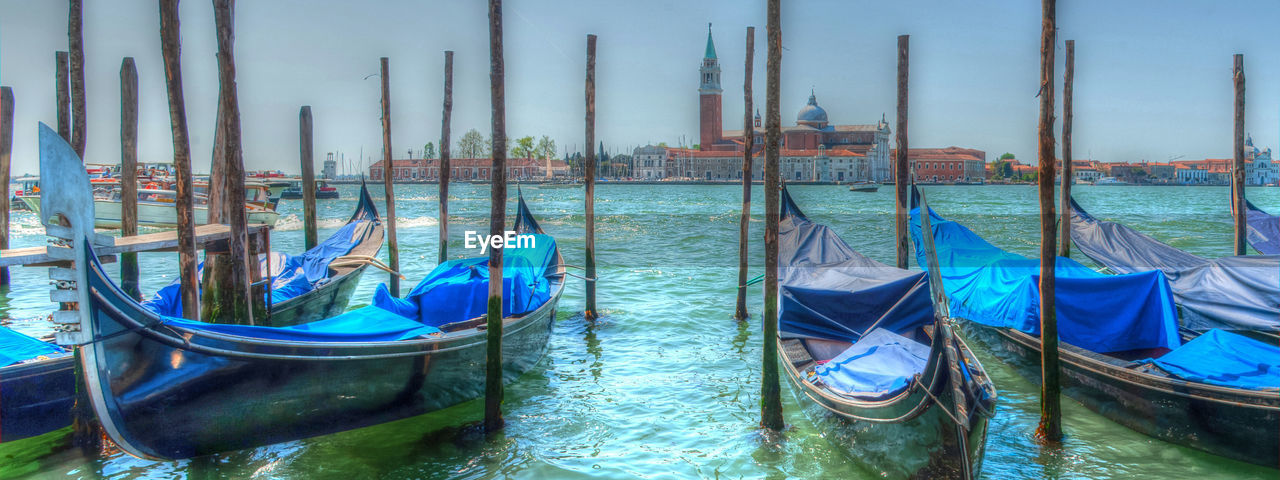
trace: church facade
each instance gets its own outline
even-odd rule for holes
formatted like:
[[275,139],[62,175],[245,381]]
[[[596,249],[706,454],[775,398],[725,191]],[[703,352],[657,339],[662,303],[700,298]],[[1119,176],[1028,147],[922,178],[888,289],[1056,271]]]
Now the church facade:
[[[881,182],[892,180],[889,139],[891,132],[884,118],[873,124],[847,125],[831,125],[827,113],[817,102],[815,93],[811,92],[808,102],[797,113],[795,125],[783,127],[780,156],[783,172],[793,172],[791,180],[830,182],[867,180]],[[696,158],[714,158],[716,166],[734,156],[739,158],[737,165],[740,173],[741,157],[745,149],[744,130],[723,130],[721,73],[709,24],[706,48],[699,70],[699,144],[696,151],[671,152],[670,157],[682,157],[696,163]],[[684,168],[678,167],[672,172],[679,176],[702,178],[733,178],[733,174],[718,168],[703,168],[691,166]],[[764,135],[758,110],[755,116],[754,155],[763,155]]]

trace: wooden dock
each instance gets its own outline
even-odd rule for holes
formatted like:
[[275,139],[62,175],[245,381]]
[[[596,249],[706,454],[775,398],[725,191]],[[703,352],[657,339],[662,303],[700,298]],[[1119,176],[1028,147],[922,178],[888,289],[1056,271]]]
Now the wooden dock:
[[[114,262],[116,253],[177,251],[178,242],[176,230],[125,237],[112,237],[99,234],[95,240],[95,251],[104,263]],[[66,262],[49,254],[46,246],[0,250],[0,267],[23,266],[46,267]],[[225,244],[231,234],[229,226],[224,224],[209,224],[195,227],[196,247],[204,249],[226,249]],[[248,232],[251,239],[257,239],[253,244],[267,246],[264,240],[271,228],[264,224],[253,224],[248,226]],[[256,252],[265,249],[250,249]]]

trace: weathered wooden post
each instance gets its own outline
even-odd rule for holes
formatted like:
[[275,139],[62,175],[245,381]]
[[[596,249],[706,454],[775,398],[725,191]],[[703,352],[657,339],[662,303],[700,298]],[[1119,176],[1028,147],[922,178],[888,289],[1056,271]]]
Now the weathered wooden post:
[[1059,342],[1055,306],[1056,222],[1054,211],[1054,178],[1055,172],[1053,119],[1054,83],[1053,76],[1056,34],[1056,0],[1042,0],[1041,74],[1038,158],[1038,163],[1041,243],[1040,254],[1040,314],[1042,378],[1041,419],[1035,435],[1044,442],[1056,443],[1061,441],[1060,377],[1058,346]]
[[444,82],[444,95],[442,111],[442,118],[438,183],[439,201],[439,248],[438,263],[442,263],[448,260],[447,250],[448,246],[448,193],[451,167],[450,162],[451,156],[450,141],[451,114],[453,103],[452,97],[453,63],[453,51],[445,51]]
[[753,108],[752,87],[754,48],[754,26],[747,26],[744,89],[744,147],[742,175],[743,188],[742,211],[740,219],[738,288],[734,318],[742,321],[749,317],[746,306],[746,290],[748,279],[748,254],[751,195],[753,171],[754,125],[752,115]]
[[315,194],[315,182],[313,152],[313,136],[312,131],[313,123],[311,106],[302,106],[300,110],[300,157],[303,188],[304,220],[304,246],[309,250],[318,244],[316,201]]
[[190,151],[180,64],[178,0],[160,0],[161,42],[174,148],[174,163],[177,180],[176,191],[177,229],[181,301],[185,318],[198,320],[200,311],[196,254],[194,232],[193,199]]
[[55,70],[57,113],[58,134],[69,143],[71,142],[71,124],[69,78],[69,53],[65,51],[56,51],[55,56]]
[[[138,75],[133,57],[125,57],[122,62],[120,73],[121,103],[121,127],[120,131],[121,153],[121,236],[137,236],[137,152],[138,118]],[[137,253],[128,252],[120,254],[121,286],[125,293],[135,299],[141,300]]]
[[227,323],[254,324],[254,304],[262,302],[253,298],[249,259],[243,161],[233,47],[234,31],[233,0],[213,0],[219,74],[219,110],[222,118],[217,127],[221,132],[220,158],[214,158],[214,164],[222,164],[220,185],[210,183],[210,190],[218,187],[222,190],[219,205],[208,205],[208,210],[221,210],[220,220],[230,225],[228,251],[206,260],[206,287],[204,293],[201,317],[211,322]]
[[1072,153],[1072,100],[1074,69],[1074,40],[1065,40],[1065,66],[1063,99],[1062,152],[1061,185],[1059,207],[1061,209],[1059,227],[1061,237],[1058,256],[1065,257],[1070,257],[1071,233],[1071,188],[1073,176]]
[[898,44],[896,140],[897,146],[894,160],[895,194],[895,231],[897,268],[908,269],[909,261],[908,224],[909,220],[908,187],[912,180],[910,176],[908,130],[908,108],[909,92],[908,88],[909,66],[909,35],[898,35]]
[[1234,231],[1234,255],[1246,255],[1246,214],[1244,206],[1245,173],[1244,164],[1245,84],[1244,61],[1242,54],[1235,54],[1233,58],[1234,62],[1233,71],[1234,95],[1234,125],[1233,164],[1231,182],[1231,211],[1233,215]]
[[[489,23],[491,66],[490,74],[491,84],[492,141],[491,197],[490,232],[491,238],[503,235],[505,227],[506,173],[505,102],[504,98],[505,80],[503,44],[502,0],[489,0]],[[502,342],[503,328],[503,248],[491,248],[489,259],[489,281],[487,311],[487,344],[484,430],[491,433],[500,430],[504,424],[501,408],[504,395]]]
[[400,297],[398,242],[396,234],[396,220],[395,203],[393,183],[394,171],[392,156],[391,131],[391,118],[389,84],[389,59],[381,56],[380,61],[382,121],[383,137],[383,174],[387,211],[386,223],[387,227],[389,266],[391,270],[389,282],[389,290],[394,297]]
[[71,144],[79,157],[84,161],[87,131],[85,84],[83,39],[82,30],[83,9],[82,0],[69,0],[68,30],[70,71],[71,103],[72,119]]
[[584,168],[585,179],[585,300],[584,317],[588,320],[598,319],[596,300],[596,281],[597,277],[595,258],[594,192],[596,171],[595,132],[595,77],[596,35],[590,33],[587,37],[587,58],[585,88],[585,134],[586,156]]
[[777,354],[778,289],[779,223],[780,206],[779,149],[781,131],[779,103],[781,56],[780,0],[767,0],[767,34],[768,38],[765,165],[764,174],[766,222],[764,240],[766,252],[764,291],[762,374],[762,407],[761,426],[772,431],[781,431],[785,425],[782,414],[779,372]]
[[[0,249],[7,249],[9,245],[10,193],[9,188],[11,155],[13,140],[14,99],[11,88],[6,86],[0,86]],[[10,284],[10,276],[8,268],[0,268],[0,285],[6,286]]]

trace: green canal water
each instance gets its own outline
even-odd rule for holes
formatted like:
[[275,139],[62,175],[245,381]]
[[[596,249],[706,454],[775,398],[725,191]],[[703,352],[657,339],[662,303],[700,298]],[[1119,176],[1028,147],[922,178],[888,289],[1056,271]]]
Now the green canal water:
[[[593,323],[582,320],[582,281],[574,281],[566,288],[548,352],[538,367],[507,388],[505,432],[487,439],[466,428],[483,416],[479,401],[407,420],[348,432],[180,462],[149,462],[125,455],[87,456],[67,446],[69,429],[0,446],[0,477],[93,478],[881,478],[878,473],[861,469],[802,414],[796,399],[784,386],[784,408],[789,429],[778,438],[758,431],[761,334],[758,316],[742,324],[731,319],[736,279],[739,186],[649,186],[605,184],[597,187],[597,249],[601,267],[599,301],[605,317]],[[976,346],[1001,395],[996,416],[991,425],[982,475],[986,478],[1203,478],[1224,479],[1277,478],[1277,471],[1236,462],[1148,438],[1116,424],[1067,399],[1064,406],[1065,444],[1059,449],[1041,448],[1031,438],[1038,415],[1038,387]],[[1180,248],[1208,257],[1231,254],[1226,187],[1082,187],[1076,187],[1077,199],[1096,216],[1118,220]],[[1036,188],[1030,186],[926,187],[931,206],[1007,250],[1035,256],[1038,239]],[[816,221],[832,225],[855,249],[886,263],[893,263],[892,190],[858,194],[838,186],[796,186],[791,190],[800,206]],[[396,186],[402,269],[407,276],[406,291],[433,267],[438,243],[436,186]],[[556,237],[569,263],[583,263],[582,190],[528,187],[523,192],[545,229]],[[13,287],[0,298],[0,314],[27,333],[48,333],[48,283],[44,269],[15,269]],[[451,253],[463,257],[462,231],[487,231],[488,186],[458,185],[451,187]],[[300,202],[286,199],[271,245],[282,251],[301,251]],[[141,254],[145,292],[153,291],[176,277],[175,254]],[[344,200],[320,201],[321,236],[336,230],[351,212],[356,187],[343,186]],[[763,190],[758,186],[753,193],[752,276],[763,272]],[[44,239],[33,215],[15,213],[13,247],[41,245]],[[387,275],[369,271],[352,299],[352,307],[363,305]],[[1280,189],[1256,188],[1247,193],[1262,208],[1280,212]],[[760,285],[750,288],[749,307],[754,315],[762,310]]]

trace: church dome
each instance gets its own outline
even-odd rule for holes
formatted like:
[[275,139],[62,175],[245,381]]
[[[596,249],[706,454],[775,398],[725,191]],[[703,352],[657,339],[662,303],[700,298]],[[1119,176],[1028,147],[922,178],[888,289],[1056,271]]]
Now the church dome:
[[822,128],[826,126],[828,122],[827,114],[824,109],[817,105],[816,100],[816,96],[811,92],[808,102],[798,113],[796,121],[798,125],[806,125],[818,128]]

